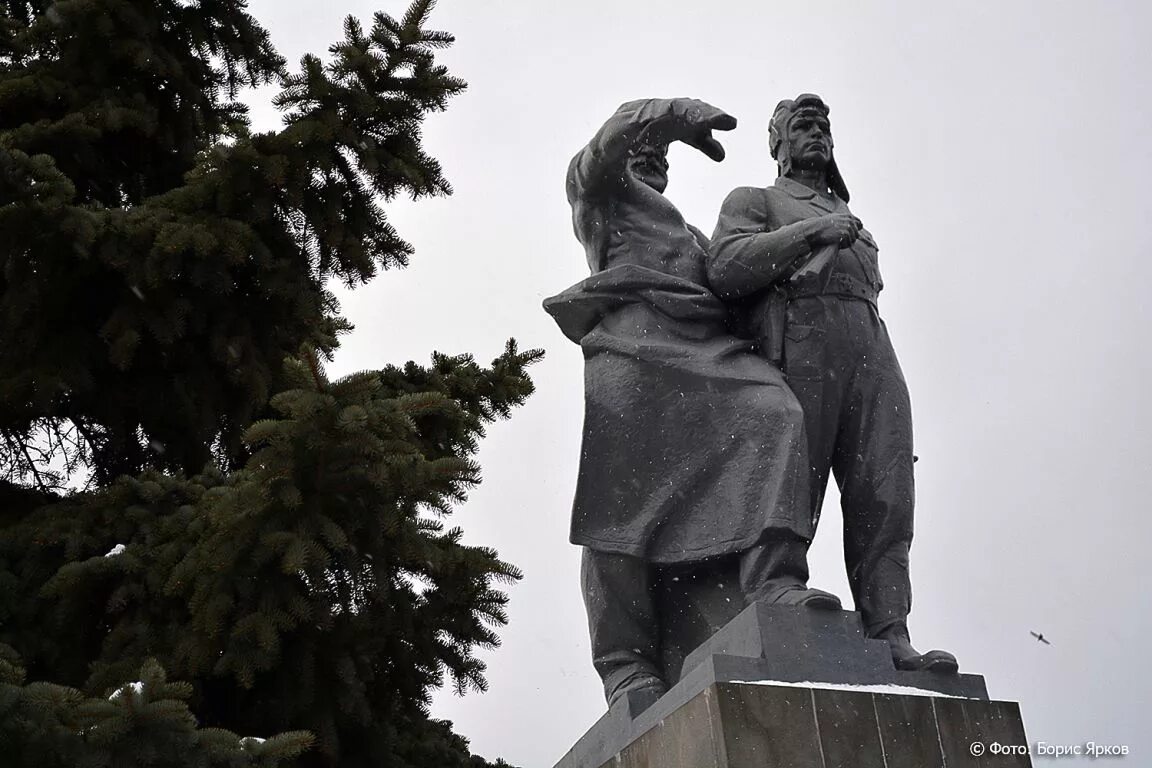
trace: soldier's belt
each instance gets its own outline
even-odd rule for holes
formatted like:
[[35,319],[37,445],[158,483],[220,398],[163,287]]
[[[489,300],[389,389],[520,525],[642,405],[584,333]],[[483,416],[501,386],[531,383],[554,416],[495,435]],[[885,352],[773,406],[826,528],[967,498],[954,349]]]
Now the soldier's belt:
[[801,298],[824,296],[866,301],[875,308],[879,291],[846,274],[834,273],[825,283],[818,276],[784,286],[778,285],[772,288],[766,297],[759,305],[751,329],[761,345],[762,353],[776,365],[782,365],[785,328],[787,324],[787,306],[789,301]]
[[798,283],[787,286],[787,299],[793,299],[820,296],[835,296],[866,301],[875,305],[878,297],[878,290],[849,275],[841,273],[834,273],[827,281],[827,285],[818,279],[804,280]]

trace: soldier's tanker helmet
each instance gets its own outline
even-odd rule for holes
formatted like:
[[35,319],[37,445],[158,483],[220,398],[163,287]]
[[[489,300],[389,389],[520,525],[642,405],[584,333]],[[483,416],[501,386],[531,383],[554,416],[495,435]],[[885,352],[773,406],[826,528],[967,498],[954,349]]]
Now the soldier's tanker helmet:
[[[769,123],[769,148],[772,156],[778,164],[779,176],[790,176],[792,157],[792,149],[789,142],[789,126],[794,119],[802,115],[817,116],[827,119],[829,108],[820,97],[814,94],[802,94],[794,99],[787,99],[779,102]],[[830,149],[829,161],[826,170],[828,183],[831,190],[845,202],[849,201],[849,193],[837,165],[834,154],[834,150]],[[833,138],[829,136],[830,148]]]

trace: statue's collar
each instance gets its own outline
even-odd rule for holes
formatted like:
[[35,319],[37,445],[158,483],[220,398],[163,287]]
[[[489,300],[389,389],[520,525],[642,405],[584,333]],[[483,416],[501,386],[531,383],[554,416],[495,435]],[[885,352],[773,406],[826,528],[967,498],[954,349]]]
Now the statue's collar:
[[796,199],[806,201],[827,212],[836,212],[846,207],[844,202],[833,193],[832,200],[819,195],[813,190],[805,185],[786,176],[779,176],[776,180],[774,186],[790,195]]

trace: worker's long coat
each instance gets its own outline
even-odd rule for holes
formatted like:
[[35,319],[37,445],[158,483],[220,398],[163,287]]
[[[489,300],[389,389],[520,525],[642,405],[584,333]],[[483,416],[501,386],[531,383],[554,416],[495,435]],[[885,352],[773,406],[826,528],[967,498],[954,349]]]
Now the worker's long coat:
[[571,163],[567,186],[577,235],[586,248],[593,275],[544,303],[567,337],[581,345],[585,359],[585,417],[580,469],[572,520],[571,540],[592,549],[641,557],[656,563],[689,562],[753,547],[767,527],[783,527],[811,537],[803,413],[778,369],[726,331],[726,309],[706,285],[706,237],[688,225],[664,195],[638,181],[626,168],[628,145],[644,141],[644,128],[670,116],[676,102],[653,100],[626,104]]

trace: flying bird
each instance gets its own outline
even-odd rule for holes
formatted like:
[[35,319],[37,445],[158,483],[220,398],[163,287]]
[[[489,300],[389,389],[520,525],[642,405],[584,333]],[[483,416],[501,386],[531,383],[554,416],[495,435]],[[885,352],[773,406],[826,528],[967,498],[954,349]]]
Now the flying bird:
[[1042,643],[1046,645],[1051,645],[1050,641],[1045,638],[1042,633],[1037,633],[1031,630],[1030,633],[1037,641]]

